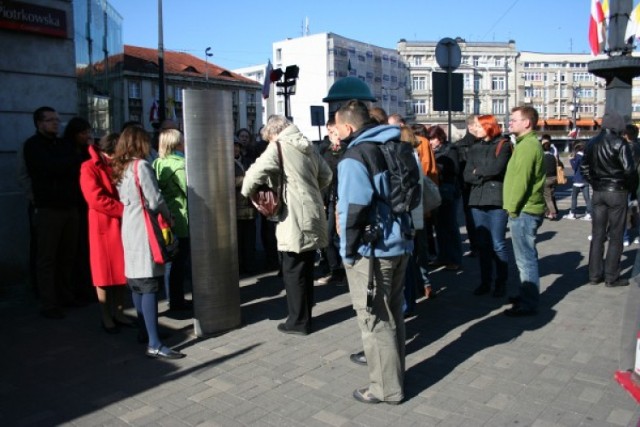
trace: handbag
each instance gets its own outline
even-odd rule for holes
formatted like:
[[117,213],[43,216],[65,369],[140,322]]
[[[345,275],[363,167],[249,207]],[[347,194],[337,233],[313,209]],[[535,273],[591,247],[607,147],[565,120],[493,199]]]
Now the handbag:
[[562,163],[556,160],[556,162],[557,176],[556,174],[557,184],[558,184],[562,185],[567,183],[567,179],[564,171],[564,167]]
[[149,211],[140,184],[138,172],[138,159],[133,164],[135,183],[139,193],[149,244],[153,259],[156,264],[165,264],[171,261],[177,255],[179,246],[178,238],[174,234],[169,223],[164,218],[161,214],[154,214]]
[[282,199],[284,178],[283,161],[280,142],[276,140],[280,173],[280,182],[277,190],[272,189],[266,184],[260,185],[254,193],[249,197],[255,207],[261,214],[270,219],[276,219],[281,211],[284,203]]
[[423,188],[423,209],[425,213],[433,210],[437,208],[441,205],[442,199],[440,194],[439,187],[435,184],[431,178],[424,176],[423,179],[424,183]]

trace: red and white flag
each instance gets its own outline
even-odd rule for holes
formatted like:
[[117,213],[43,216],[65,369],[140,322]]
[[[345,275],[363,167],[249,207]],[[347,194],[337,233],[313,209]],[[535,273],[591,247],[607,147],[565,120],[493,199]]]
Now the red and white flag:
[[263,99],[267,99],[268,98],[270,94],[271,82],[271,74],[273,70],[272,64],[271,64],[270,60],[269,60],[266,68],[262,91]]
[[606,38],[605,33],[605,17],[601,2],[598,0],[592,0],[589,27],[589,43],[591,52],[594,56],[603,52]]

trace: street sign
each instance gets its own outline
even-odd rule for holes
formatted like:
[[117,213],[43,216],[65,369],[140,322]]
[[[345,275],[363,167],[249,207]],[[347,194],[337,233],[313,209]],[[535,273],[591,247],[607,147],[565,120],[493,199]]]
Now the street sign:
[[447,37],[440,40],[437,45],[435,51],[436,60],[438,64],[442,69],[452,71],[459,67],[461,63],[461,50],[457,42],[453,39]]
[[463,111],[463,78],[462,74],[456,73],[451,73],[451,101],[449,101],[448,88],[448,79],[449,73],[439,72],[432,72],[433,111]]

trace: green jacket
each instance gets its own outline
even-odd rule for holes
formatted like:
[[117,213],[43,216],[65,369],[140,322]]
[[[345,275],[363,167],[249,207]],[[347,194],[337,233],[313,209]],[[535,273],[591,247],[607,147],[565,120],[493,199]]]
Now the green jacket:
[[164,158],[157,158],[153,163],[160,190],[165,200],[174,219],[174,225],[173,229],[177,237],[185,238],[189,237],[187,200],[187,188],[185,164],[185,158],[176,154],[171,154]]
[[507,166],[503,188],[503,207],[511,217],[519,216],[521,212],[536,215],[544,215],[545,205],[543,191],[545,180],[545,172],[543,164],[543,150],[535,132],[533,131],[518,138],[511,158]]

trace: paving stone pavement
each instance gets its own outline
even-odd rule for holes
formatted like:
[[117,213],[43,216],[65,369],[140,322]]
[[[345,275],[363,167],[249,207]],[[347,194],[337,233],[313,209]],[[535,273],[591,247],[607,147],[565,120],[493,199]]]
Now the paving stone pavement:
[[[97,305],[71,310],[66,319],[58,321],[39,318],[34,300],[22,285],[11,286],[0,301],[0,331],[4,348],[0,352],[0,425],[7,426],[149,426],[538,426],[636,426],[640,417],[640,406],[612,379],[619,360],[620,328],[627,289],[588,285],[586,270],[590,222],[563,220],[543,223],[538,238],[542,287],[541,310],[537,317],[512,319],[503,315],[505,301],[471,295],[478,282],[477,259],[465,257],[462,272],[434,271],[431,279],[440,289],[436,299],[419,301],[416,317],[407,319],[406,400],[399,406],[361,404],[351,397],[352,390],[367,384],[367,369],[349,362],[348,355],[361,348],[360,337],[346,288],[317,285],[313,334],[304,337],[279,334],[275,327],[286,314],[283,287],[274,273],[245,279],[241,283],[243,326],[218,337],[197,340],[193,335],[191,319],[170,317],[161,302],[160,323],[172,333],[167,343],[184,351],[188,358],[167,362],[144,358],[144,345],[137,344],[134,328],[110,336],[101,331]],[[625,248],[622,261],[625,275],[629,276],[638,244]],[[570,207],[566,189],[558,193],[561,211]],[[517,273],[512,261],[510,287],[515,288]]]

